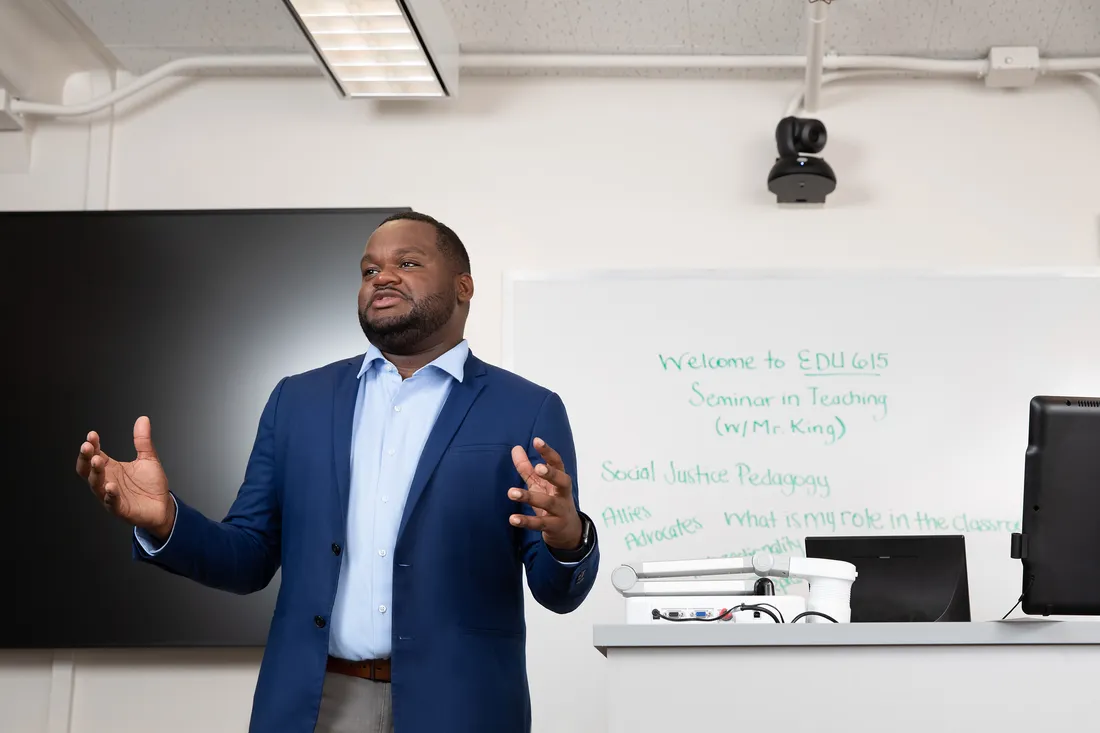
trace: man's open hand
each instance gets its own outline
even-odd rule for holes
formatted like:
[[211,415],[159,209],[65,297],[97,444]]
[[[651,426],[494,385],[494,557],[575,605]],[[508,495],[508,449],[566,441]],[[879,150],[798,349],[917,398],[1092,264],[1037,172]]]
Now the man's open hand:
[[513,462],[527,489],[513,488],[509,490],[509,498],[532,506],[535,516],[514,513],[510,519],[512,525],[542,532],[544,543],[551,547],[562,550],[575,550],[581,545],[583,528],[581,519],[573,498],[573,482],[566,470],[560,455],[540,438],[535,438],[533,445],[546,462],[533,467],[523,446],[515,446],[512,450]]
[[102,450],[98,433],[93,431],[87,435],[87,439],[80,447],[76,463],[76,472],[87,481],[92,492],[108,511],[135,526],[149,531],[162,540],[168,536],[175,518],[175,505],[169,493],[167,478],[152,443],[150,419],[141,416],[135,423],[133,434],[136,460],[128,462],[117,461]]

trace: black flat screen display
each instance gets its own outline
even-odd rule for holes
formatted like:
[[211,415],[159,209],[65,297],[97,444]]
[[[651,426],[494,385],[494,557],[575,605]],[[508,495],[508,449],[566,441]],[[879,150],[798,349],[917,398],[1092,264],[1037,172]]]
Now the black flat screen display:
[[221,520],[240,486],[262,408],[279,378],[364,352],[367,345],[355,315],[360,259],[370,232],[394,209],[200,211],[0,212],[3,315],[4,506],[0,513],[0,556],[4,557],[0,614],[0,648],[67,648],[173,646],[257,646],[265,644],[280,575],[262,592],[244,596],[214,590],[131,559],[132,530],[104,510],[75,471],[76,454],[89,429],[99,431],[105,452],[122,460],[133,460],[133,423],[141,414],[150,416],[153,440],[172,489],[209,517]]

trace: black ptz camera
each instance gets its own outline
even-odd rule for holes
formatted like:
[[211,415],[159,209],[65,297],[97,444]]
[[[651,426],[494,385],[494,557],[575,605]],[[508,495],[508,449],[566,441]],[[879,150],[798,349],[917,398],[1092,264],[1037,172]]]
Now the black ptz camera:
[[836,179],[833,170],[825,160],[815,156],[824,149],[827,138],[825,126],[820,120],[789,116],[780,120],[776,129],[776,138],[778,157],[768,176],[768,188],[777,198],[778,203],[800,204],[807,203],[824,203],[827,195],[835,191]]

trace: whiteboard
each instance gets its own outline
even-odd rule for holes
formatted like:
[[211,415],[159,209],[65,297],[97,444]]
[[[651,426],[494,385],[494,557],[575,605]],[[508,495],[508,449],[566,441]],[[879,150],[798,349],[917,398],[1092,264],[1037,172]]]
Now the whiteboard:
[[[562,395],[574,429],[581,508],[595,520],[601,541],[601,572],[582,609],[563,617],[546,612],[528,597],[528,651],[536,731],[603,731],[604,660],[592,647],[592,624],[623,622],[623,600],[610,586],[611,569],[624,562],[750,554],[760,549],[802,555],[807,535],[952,533],[965,534],[973,619],[1001,618],[1020,596],[1021,564],[1009,557],[1009,533],[1018,530],[1030,398],[1038,394],[1100,396],[1100,271],[1073,272],[933,273],[867,271],[781,272],[596,272],[573,274],[513,273],[505,276],[504,366]],[[805,585],[776,581],[780,592],[805,594]]]

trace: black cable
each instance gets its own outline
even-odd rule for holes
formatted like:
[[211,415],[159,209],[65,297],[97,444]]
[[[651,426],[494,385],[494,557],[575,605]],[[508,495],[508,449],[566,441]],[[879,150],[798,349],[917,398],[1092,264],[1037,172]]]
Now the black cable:
[[762,604],[744,605],[744,604],[739,607],[743,610],[753,611],[765,613],[771,617],[777,624],[782,623],[777,615],[771,611],[764,607],[771,604]]
[[710,618],[697,617],[693,616],[677,617],[671,617],[661,613],[656,607],[650,611],[654,619],[660,619],[677,622],[693,621],[700,622],[712,622],[721,620],[725,620],[735,612],[741,610],[757,611],[765,613],[773,619],[777,624],[781,623],[777,615],[763,606],[771,604],[753,605],[745,605],[743,604],[726,609],[725,612]]
[[817,616],[822,617],[834,623],[839,623],[834,618],[824,613],[816,611],[805,611],[794,617],[790,623],[795,623],[801,618],[809,616]]
[[1028,582],[1020,596],[1012,608],[1003,616],[1001,620],[1005,620],[1020,604],[1030,588],[1034,580],[1034,575],[1028,577]]
[[[767,603],[759,603],[755,606],[763,606],[772,609],[778,615],[779,619],[779,623],[786,623],[784,617],[782,613],[778,608],[771,604]],[[745,608],[749,610],[755,610],[750,607],[746,606]]]

